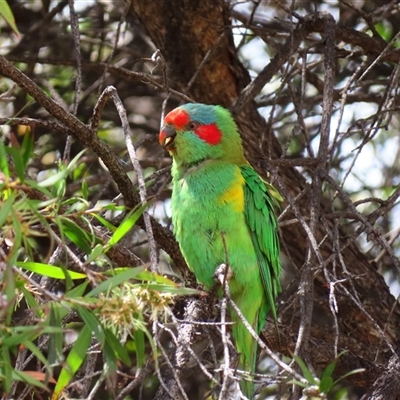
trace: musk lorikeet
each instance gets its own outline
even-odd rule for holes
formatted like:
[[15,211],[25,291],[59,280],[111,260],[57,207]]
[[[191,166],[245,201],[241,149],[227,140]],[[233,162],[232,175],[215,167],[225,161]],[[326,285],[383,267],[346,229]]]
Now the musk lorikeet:
[[[159,137],[160,144],[169,151],[173,158],[172,172],[173,188],[171,207],[174,232],[188,266],[207,290],[215,285],[214,276],[216,268],[224,263],[228,263],[232,273],[229,283],[230,296],[258,335],[263,327],[268,311],[277,319],[275,301],[280,289],[279,277],[281,268],[277,222],[273,207],[281,197],[274,187],[262,180],[244,157],[241,139],[236,125],[229,111],[222,107],[194,103],[177,107],[165,117]],[[256,368],[257,344],[234,311],[230,310],[233,323],[232,332],[239,355],[239,368],[254,374]],[[241,381],[241,390],[250,399],[254,392],[253,382]]]

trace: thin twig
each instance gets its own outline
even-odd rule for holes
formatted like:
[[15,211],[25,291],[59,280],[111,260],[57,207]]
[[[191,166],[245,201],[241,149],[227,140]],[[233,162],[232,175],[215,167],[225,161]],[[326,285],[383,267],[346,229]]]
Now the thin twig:
[[[115,88],[110,86],[104,90],[109,90],[121,120],[127,148],[133,166],[137,177],[139,188],[139,193],[142,205],[146,205],[147,201],[146,187],[142,168],[137,157],[135,149],[133,145],[129,124],[126,111],[118,94]],[[152,271],[157,272],[157,249],[149,214],[144,210],[143,216],[149,245],[151,268]]]
[[[158,378],[159,378],[161,387],[162,387],[166,394],[168,394],[172,400],[176,398],[174,394],[178,395],[176,388],[178,389],[179,393],[185,400],[189,400],[183,388],[177,372],[159,340],[158,329],[158,325],[157,321],[153,321],[153,336],[158,348],[163,356],[165,361],[167,364],[171,373],[172,373],[174,383],[173,392],[171,392],[170,387],[164,381],[161,376],[161,373],[158,366],[156,366],[156,370]],[[154,397],[157,398],[157,395]]]
[[[77,73],[75,84],[74,99],[73,104],[71,108],[71,113],[76,116],[77,113],[80,97],[82,85],[82,72],[81,61],[80,42],[79,21],[74,6],[74,0],[69,0],[69,9],[70,13],[71,29],[74,42],[74,47],[76,59]],[[67,135],[66,142],[63,157],[63,162],[69,162],[73,136]]]

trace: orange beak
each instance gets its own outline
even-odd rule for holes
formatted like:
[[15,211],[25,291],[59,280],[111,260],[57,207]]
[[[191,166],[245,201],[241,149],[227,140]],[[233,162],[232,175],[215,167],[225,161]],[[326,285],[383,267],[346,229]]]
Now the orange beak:
[[173,149],[173,142],[176,136],[176,131],[172,127],[168,125],[164,125],[161,130],[159,136],[159,142],[163,147],[169,151]]

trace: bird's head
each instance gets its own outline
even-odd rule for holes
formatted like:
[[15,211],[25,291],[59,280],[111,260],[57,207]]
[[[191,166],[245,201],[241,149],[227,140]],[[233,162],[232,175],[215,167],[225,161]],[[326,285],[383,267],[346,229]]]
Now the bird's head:
[[159,141],[162,146],[169,151],[178,165],[189,166],[205,160],[216,159],[224,161],[238,162],[242,162],[244,158],[240,136],[237,130],[237,127],[229,111],[220,106],[216,106],[194,103],[190,103],[181,106],[171,111],[165,118],[159,136]]

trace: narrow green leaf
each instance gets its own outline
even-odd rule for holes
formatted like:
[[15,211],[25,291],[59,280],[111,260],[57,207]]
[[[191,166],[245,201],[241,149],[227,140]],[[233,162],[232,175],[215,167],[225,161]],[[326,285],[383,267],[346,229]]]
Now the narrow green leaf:
[[44,194],[50,200],[47,200],[51,203],[57,203],[58,199],[53,199],[51,192],[46,188],[39,185],[39,183],[33,180],[27,179],[25,179],[25,184],[29,186],[31,189],[35,189]]
[[109,372],[109,373],[113,374],[117,369],[117,359],[115,354],[113,350],[108,342],[106,342],[103,347],[103,351],[105,356],[105,363]]
[[303,375],[308,382],[314,385],[316,385],[318,384],[315,378],[311,372],[309,370],[305,363],[299,356],[295,355],[293,355],[293,357],[299,366],[303,374]]
[[[57,279],[62,279],[62,280],[66,279],[65,274],[62,268],[55,266],[47,264],[26,261],[26,262],[19,261],[15,264],[19,267],[30,271],[38,274],[44,276]],[[87,278],[86,274],[68,270],[65,270],[68,274],[70,278],[74,280],[79,279],[83,279]]]
[[350,371],[344,375],[339,378],[339,379],[334,382],[333,386],[334,386],[339,382],[347,377],[355,374],[364,372],[366,370],[363,368],[359,368],[361,369],[357,369]]
[[[2,343],[7,343],[8,347],[9,346],[21,343],[25,340],[34,340],[38,336],[42,334],[48,334],[56,332],[64,333],[64,329],[60,327],[56,327],[48,326],[41,324],[40,325],[28,326],[22,326],[10,327],[9,330],[11,332],[11,336],[5,339],[4,338]],[[19,334],[20,336],[16,338]]]
[[79,285],[66,292],[64,296],[65,301],[61,301],[60,303],[62,307],[60,309],[60,315],[61,319],[62,319],[71,312],[71,307],[69,301],[70,300],[74,301],[72,300],[80,299],[83,295],[86,290],[89,283],[88,279],[86,281]]
[[117,268],[111,268],[103,272],[104,275],[109,276],[114,276],[122,273],[126,271],[128,271],[132,269],[132,267],[119,267]]
[[144,332],[140,330],[136,330],[134,331],[135,351],[136,349],[137,366],[138,368],[142,368],[145,362],[145,339]]
[[[150,345],[153,355],[156,355],[158,350],[157,351],[153,337],[148,330],[144,327],[141,330],[144,332]],[[156,357],[154,357],[154,361],[157,368],[158,368],[158,358]]]
[[321,376],[321,380],[322,380],[326,377],[330,377],[335,369],[337,360],[335,360],[332,362],[326,367]]
[[7,218],[9,217],[11,209],[15,200],[15,195],[16,194],[12,193],[5,203],[0,202],[1,207],[0,208],[0,226],[1,228],[4,224]]
[[82,177],[83,177],[86,172],[87,172],[88,168],[85,162],[82,162],[74,169],[72,173],[72,177],[73,181],[76,181]]
[[119,285],[122,283],[127,281],[131,279],[135,279],[138,274],[149,266],[146,263],[145,265],[138,267],[133,268],[126,271],[106,280],[99,285],[87,294],[85,297],[92,297],[97,295],[102,292],[106,292]]
[[12,381],[12,373],[13,369],[12,367],[12,363],[9,351],[9,348],[3,341],[2,346],[2,356],[3,366],[2,370],[4,371],[3,374],[3,379],[2,383],[4,392],[7,393],[9,392],[11,387]]
[[[43,201],[41,200],[32,199],[26,200],[28,205],[32,211],[43,210],[47,208],[57,202],[58,202],[58,200],[54,198],[52,198]],[[29,183],[29,187],[31,182],[31,180]]]
[[62,198],[65,196],[66,190],[66,180],[64,179],[60,179],[59,181],[55,182],[54,186],[53,184],[52,193],[53,197]]
[[14,164],[15,169],[17,173],[18,177],[21,182],[23,182],[25,177],[25,167],[20,149],[13,147],[7,147],[6,150],[8,154],[12,157]]
[[53,187],[58,183],[63,180],[68,176],[68,170],[66,169],[62,169],[62,170],[47,178],[42,181],[38,182],[38,186],[42,188]]
[[36,357],[39,360],[46,366],[46,370],[52,373],[52,368],[50,364],[43,354],[39,349],[33,342],[29,341],[24,341],[23,345],[31,351]]
[[323,379],[322,376],[319,385],[319,389],[320,393],[328,393],[333,387],[333,380],[331,376],[325,376]]
[[94,238],[93,236],[91,237],[88,232],[87,232],[80,227],[74,222],[67,218],[61,217],[59,220],[62,225],[62,231],[68,238],[72,242],[76,245],[87,254],[90,254],[91,250],[91,244]]
[[292,380],[287,382],[290,384],[294,384],[301,387],[305,388],[309,386],[310,385],[306,384],[303,382],[296,380]]
[[113,225],[110,223],[104,218],[98,214],[93,212],[94,213],[90,213],[91,216],[95,218],[104,226],[112,232],[116,232],[115,231],[117,228]]
[[7,326],[9,326],[13,315],[14,309],[14,304],[16,300],[16,289],[13,269],[8,263],[3,274],[3,292],[5,292],[7,299],[8,307],[5,324]]
[[62,205],[69,205],[73,206],[69,208],[66,214],[76,211],[74,210],[82,211],[83,209],[87,209],[90,204],[89,202],[80,197],[79,197],[73,196],[75,197],[70,197],[64,200],[63,199]]
[[117,243],[130,231],[144,211],[147,207],[149,203],[146,204],[136,209],[131,210],[121,223],[117,228],[106,245],[107,249],[113,246]]
[[47,392],[50,390],[43,383],[36,379],[35,379],[31,376],[23,371],[21,371],[13,369],[12,377],[14,381],[15,380],[16,380],[27,383],[29,385],[39,387]]
[[114,353],[118,359],[122,361],[125,365],[129,366],[131,365],[131,361],[128,353],[124,346],[123,347],[117,337],[113,334],[111,330],[107,328],[104,328],[104,332],[106,337],[106,340],[112,349],[113,349]]
[[137,278],[138,280],[149,281],[153,283],[156,283],[169,285],[173,286],[177,285],[170,279],[165,277],[165,276],[146,270],[139,274]]
[[82,194],[83,198],[86,200],[88,199],[89,193],[88,187],[86,179],[83,179],[82,182],[82,188],[81,186]]
[[89,256],[86,261],[87,264],[91,263],[93,261],[104,252],[103,247],[101,244],[97,244],[92,250],[89,255]]
[[59,267],[60,267],[64,275],[65,279],[65,290],[67,291],[71,288],[73,287],[73,281],[70,276],[69,272],[65,266],[61,263]]
[[8,178],[10,177],[9,168],[7,159],[6,150],[5,146],[2,140],[0,140],[0,172],[1,172]]
[[[51,365],[58,364],[62,356],[63,337],[62,333],[57,332],[49,335],[48,352],[48,360]],[[62,327],[61,322],[60,307],[50,302],[50,311],[49,316],[47,320],[49,321],[48,326]]]
[[83,150],[74,157],[70,162],[67,167],[62,169],[57,173],[42,181],[38,183],[38,186],[44,188],[56,185],[59,181],[64,180],[69,174],[72,170],[79,159],[83,154],[86,150]]
[[86,356],[91,340],[91,331],[88,326],[84,326],[72,348],[65,362],[65,365],[62,370],[59,377],[51,399],[52,400],[57,400],[59,396],[63,390],[68,384],[74,376],[82,364]]
[[79,314],[83,321],[86,325],[91,331],[94,335],[102,347],[104,346],[105,340],[105,334],[102,326],[100,322],[96,316],[91,312],[85,308],[81,306],[77,305],[76,308]]
[[2,346],[7,347],[13,347],[18,346],[22,343],[26,341],[32,341],[36,339],[40,334],[41,332],[41,328],[36,326],[37,327],[32,327],[31,326],[29,330],[24,330],[21,332],[16,332],[18,331],[13,332],[13,334],[5,338],[3,338],[2,345]]
[[115,211],[126,211],[127,209],[127,207],[123,205],[115,205],[113,202],[102,207],[102,210]]
[[385,21],[379,21],[379,22],[375,24],[375,28],[379,35],[387,42],[389,42],[391,40],[393,32],[392,24],[389,23],[388,20],[383,20]]
[[87,287],[89,282],[87,281],[86,281],[81,284],[66,292],[65,297],[71,298],[72,299],[83,296],[83,294],[85,291]]
[[0,4],[0,13],[8,24],[9,24],[13,31],[19,36],[20,36],[20,34],[16,25],[15,21],[14,16],[7,2],[7,1],[1,1]]
[[24,136],[24,138],[21,147],[21,153],[24,166],[26,167],[28,163],[32,156],[33,152],[34,143],[33,138],[30,132],[27,132]]
[[75,167],[75,165],[82,156],[86,151],[86,149],[84,149],[78,153],[69,163],[67,167],[67,169],[70,173]]
[[12,224],[14,231],[13,245],[11,249],[7,256],[7,260],[9,265],[15,265],[20,253],[24,250],[21,248],[25,247],[22,244],[23,240],[25,243],[26,235],[23,233],[21,223],[18,217],[15,213],[13,209],[11,210]]
[[27,306],[34,312],[36,317],[40,317],[42,312],[42,311],[38,309],[38,304],[36,300],[33,295],[29,292],[23,284],[19,289],[22,293],[26,302]]
[[169,293],[179,295],[198,295],[202,293],[201,291],[195,289],[183,287],[179,287],[175,285],[174,286],[168,285],[155,284],[149,283],[145,283],[147,284],[140,284],[140,286],[142,286],[151,290],[153,290],[165,293]]

